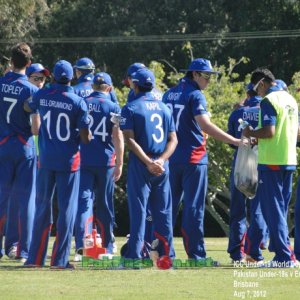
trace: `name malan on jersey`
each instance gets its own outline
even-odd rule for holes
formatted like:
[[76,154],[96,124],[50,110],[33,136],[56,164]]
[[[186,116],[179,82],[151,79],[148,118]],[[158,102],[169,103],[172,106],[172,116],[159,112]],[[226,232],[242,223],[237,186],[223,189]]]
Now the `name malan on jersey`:
[[54,100],[45,99],[41,98],[43,99],[40,99],[40,106],[44,106],[57,108],[71,111],[73,107],[73,105],[68,103],[63,102]]

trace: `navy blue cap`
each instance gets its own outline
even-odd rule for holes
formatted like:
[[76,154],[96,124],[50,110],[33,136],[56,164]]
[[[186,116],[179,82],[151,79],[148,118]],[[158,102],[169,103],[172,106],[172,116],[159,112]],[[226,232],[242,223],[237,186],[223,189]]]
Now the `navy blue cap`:
[[53,72],[55,80],[58,81],[62,81],[68,80],[66,81],[71,81],[73,77],[73,68],[71,64],[67,61],[63,60],[60,60],[55,64]]
[[86,57],[82,58],[81,57],[78,61],[77,59],[75,66],[74,64],[74,68],[82,70],[94,70],[95,68],[95,66],[92,60]]
[[140,87],[149,88],[153,88],[155,85],[155,78],[153,72],[146,68],[142,68],[133,73],[132,72],[131,78],[132,82],[133,82]]
[[93,80],[93,83],[96,84],[100,85],[101,84],[106,84],[112,86],[113,82],[112,84],[112,80],[110,76],[110,75],[104,72],[99,72],[101,73],[96,73]]
[[218,74],[221,72],[215,71],[213,69],[211,63],[209,60],[202,58],[198,58],[194,60],[193,60],[189,66],[188,69],[181,69],[180,71],[184,72],[193,71],[205,72],[208,73]]
[[26,69],[26,75],[29,76],[33,73],[42,73],[46,76],[49,76],[50,75],[50,71],[43,66],[43,65],[39,63],[35,63],[33,64],[32,64],[28,67]]
[[127,76],[130,76],[138,70],[141,69],[146,68],[146,66],[142,63],[135,63],[131,65],[130,65],[127,70]]

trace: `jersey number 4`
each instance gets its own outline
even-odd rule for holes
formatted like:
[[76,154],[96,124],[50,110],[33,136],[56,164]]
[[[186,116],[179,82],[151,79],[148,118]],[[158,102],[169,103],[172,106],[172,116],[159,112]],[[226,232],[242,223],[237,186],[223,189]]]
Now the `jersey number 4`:
[[96,138],[94,137],[96,136],[100,136],[102,138],[102,142],[105,142],[106,138],[108,135],[107,131],[106,130],[106,117],[103,117],[94,130],[93,132],[91,129],[94,124],[94,119],[92,115],[89,115],[90,120],[90,124],[89,127],[92,133],[92,139]]

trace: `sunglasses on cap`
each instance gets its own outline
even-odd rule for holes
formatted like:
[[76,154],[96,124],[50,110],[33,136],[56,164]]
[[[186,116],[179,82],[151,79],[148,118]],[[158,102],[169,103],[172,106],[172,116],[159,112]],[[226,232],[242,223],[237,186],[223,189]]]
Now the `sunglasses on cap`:
[[33,81],[37,82],[40,81],[45,81],[46,77],[42,76],[28,76],[33,79]]
[[257,89],[259,85],[264,79],[265,78],[261,78],[254,86],[252,89],[254,92],[257,92]]
[[211,78],[211,74],[209,73],[200,72],[196,72],[197,74],[207,80],[209,80]]

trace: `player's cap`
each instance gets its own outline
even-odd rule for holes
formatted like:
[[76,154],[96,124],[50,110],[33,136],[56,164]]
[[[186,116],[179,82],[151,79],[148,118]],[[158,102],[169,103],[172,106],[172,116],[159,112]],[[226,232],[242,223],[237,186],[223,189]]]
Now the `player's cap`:
[[75,69],[84,70],[94,70],[95,68],[95,66],[92,60],[86,57],[82,58],[79,58],[81,59],[77,60],[75,65],[74,66]]
[[251,82],[247,84],[246,89],[247,92],[253,90],[254,86],[254,84],[252,84]]
[[133,82],[140,87],[149,88],[153,88],[155,84],[155,78],[153,72],[146,68],[142,68],[133,73],[132,72],[131,78],[132,82]]
[[281,89],[279,90],[283,90],[287,91],[288,89],[287,85],[283,80],[277,79],[275,81],[277,86]]
[[181,72],[196,71],[210,73],[214,74],[218,74],[221,72],[215,71],[213,69],[211,63],[209,60],[202,58],[198,58],[194,60],[193,60],[189,66],[188,69],[182,69],[180,70]]
[[63,82],[67,81],[71,81],[73,77],[73,68],[71,64],[67,61],[63,60],[60,60],[55,64],[53,72],[55,80],[59,82],[63,81]]
[[101,73],[96,73],[93,80],[93,83],[96,84],[100,85],[101,84],[106,84],[112,86],[113,82],[112,84],[112,80],[110,76],[110,75],[104,72],[99,72]]
[[50,75],[50,71],[41,64],[39,63],[36,63],[32,64],[28,67],[26,69],[26,75],[29,76],[33,73],[42,73],[46,76],[49,76]]
[[141,69],[146,68],[146,66],[142,63],[135,63],[131,65],[130,65],[127,70],[126,76],[130,76],[138,70]]

